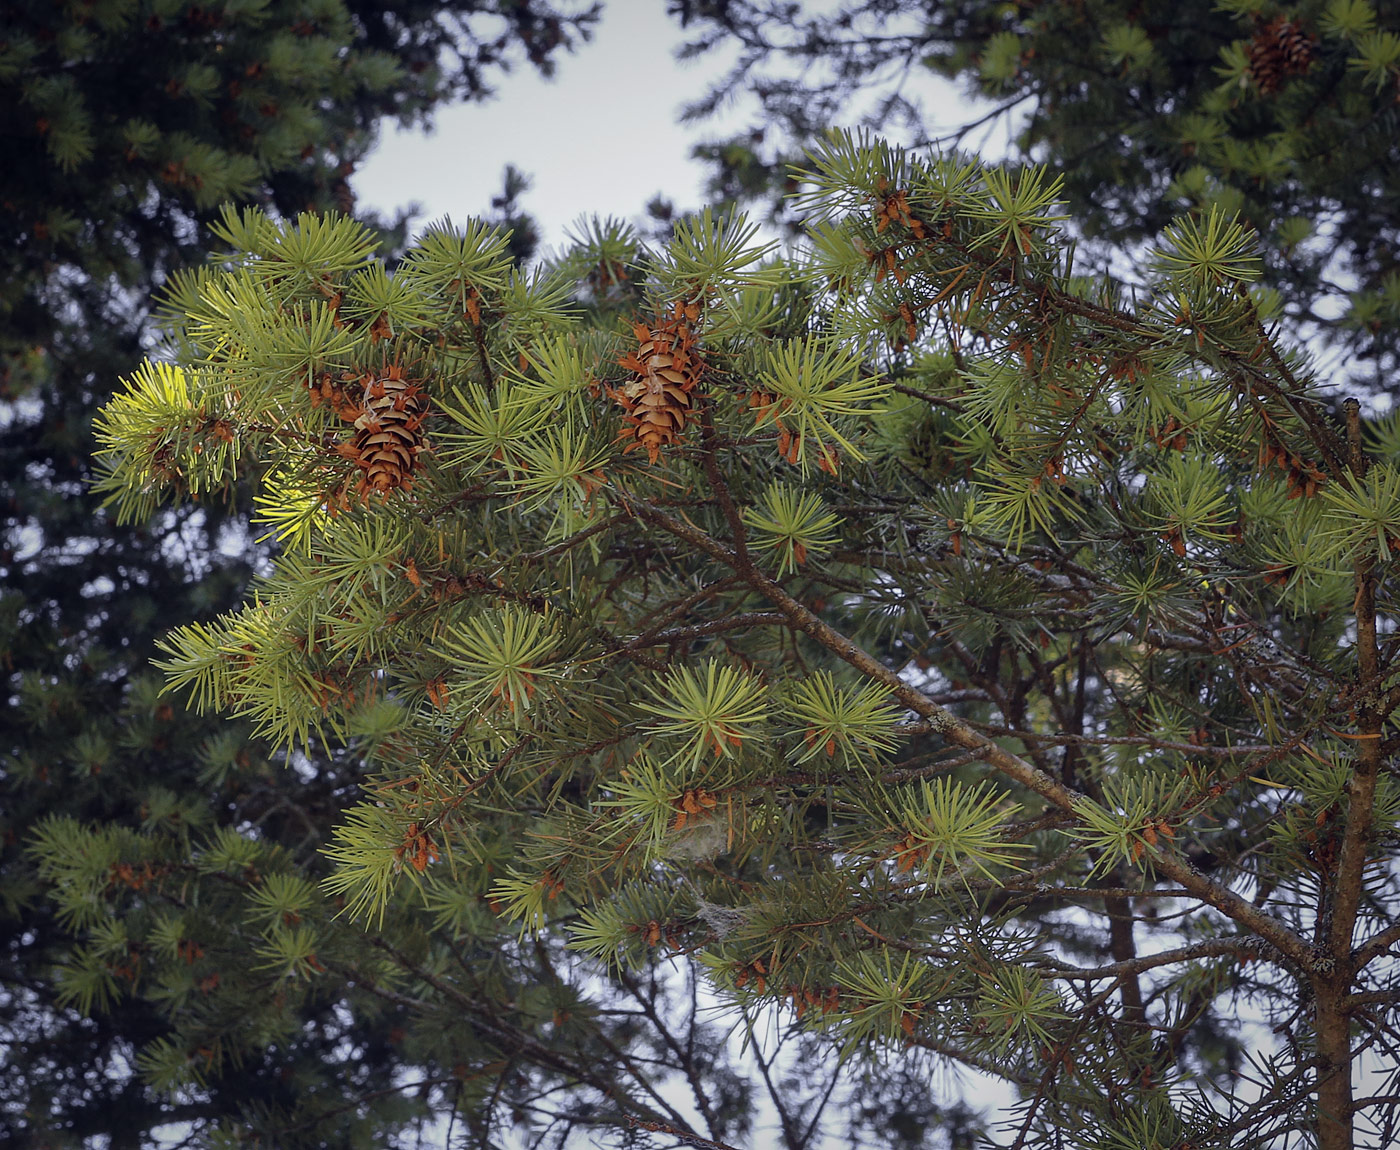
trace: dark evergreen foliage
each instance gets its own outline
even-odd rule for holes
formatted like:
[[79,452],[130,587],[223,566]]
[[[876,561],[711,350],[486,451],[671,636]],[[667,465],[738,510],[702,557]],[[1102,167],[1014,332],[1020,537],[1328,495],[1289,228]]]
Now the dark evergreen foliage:
[[258,552],[228,505],[164,516],[138,527],[116,527],[89,493],[92,413],[148,347],[147,312],[154,289],[174,270],[205,258],[214,211],[227,199],[258,203],[276,212],[354,207],[348,180],[384,116],[423,120],[444,100],[482,97],[499,71],[524,62],[548,74],[556,54],[582,42],[597,12],[591,6],[470,0],[460,3],[223,2],[14,0],[0,7],[0,504],[0,645],[7,692],[0,714],[0,1063],[0,1140],[16,1146],[76,1145],[103,1133],[117,1146],[145,1145],[151,1129],[170,1120],[206,1124],[274,1094],[301,1106],[298,1091],[328,1087],[336,1098],[386,1074],[384,1027],[356,1017],[354,1066],[317,1066],[347,1027],[328,999],[289,1008],[308,1028],[288,1043],[211,1077],[207,1092],[180,1102],[154,1093],[136,1073],[135,1053],[170,1030],[170,1003],[126,995],[108,1009],[78,1009],[55,981],[55,968],[72,959],[73,923],[56,916],[24,847],[45,816],[66,815],[107,831],[169,835],[168,854],[196,828],[244,824],[274,843],[317,842],[355,771],[325,759],[304,779],[271,765],[243,731],[189,717],[179,705],[158,699],[146,669],[155,639],[177,620],[206,616],[236,601]]

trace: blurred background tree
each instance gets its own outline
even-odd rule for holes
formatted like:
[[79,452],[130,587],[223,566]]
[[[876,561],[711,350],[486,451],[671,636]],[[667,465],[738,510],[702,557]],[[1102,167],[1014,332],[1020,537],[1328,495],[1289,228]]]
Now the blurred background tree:
[[[77,1145],[101,1133],[115,1146],[145,1145],[152,1129],[168,1121],[209,1122],[259,1101],[324,1090],[338,1100],[386,1066],[384,1027],[348,1022],[330,1000],[294,1004],[296,1035],[240,1065],[224,1063],[205,1094],[178,1105],[149,1091],[136,1073],[135,1050],[167,1031],[166,1004],[129,996],[101,1011],[62,995],[51,972],[71,956],[72,932],[46,899],[23,844],[42,816],[63,814],[89,821],[110,834],[168,831],[176,844],[195,827],[240,826],[305,855],[354,779],[353,766],[325,759],[294,774],[273,763],[236,727],[191,718],[179,705],[157,699],[146,669],[154,640],[176,621],[206,615],[236,601],[257,555],[236,508],[214,506],[118,528],[88,493],[91,415],[149,344],[148,310],[155,290],[172,272],[205,259],[212,241],[206,226],[224,201],[256,203],[278,213],[355,208],[347,181],[385,117],[422,122],[447,100],[484,98],[502,71],[524,65],[550,75],[555,58],[589,38],[599,6],[531,0],[371,3],[360,0],[239,0],[200,4],[173,0],[13,0],[0,14],[0,379],[0,644],[7,687],[0,713],[0,1128],[8,1145]],[[140,864],[112,874],[116,890],[140,884]],[[397,221],[375,221],[392,237],[403,232]],[[333,1047],[351,1059],[323,1060]]]

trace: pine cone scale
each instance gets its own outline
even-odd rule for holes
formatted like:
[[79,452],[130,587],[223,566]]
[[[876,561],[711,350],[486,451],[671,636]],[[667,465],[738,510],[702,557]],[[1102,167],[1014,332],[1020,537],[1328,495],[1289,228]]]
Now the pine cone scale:
[[619,356],[618,363],[636,376],[609,394],[623,408],[625,426],[621,437],[631,440],[626,450],[645,448],[651,463],[657,462],[663,449],[679,442],[689,426],[694,394],[705,364],[695,348],[695,338],[689,323],[698,316],[696,309],[677,303],[651,327],[637,323],[633,329],[638,347]]
[[354,461],[364,473],[357,487],[358,494],[365,502],[374,494],[383,495],[397,489],[410,490],[420,453],[428,446],[421,430],[430,412],[428,397],[418,382],[405,378],[402,368],[396,364],[390,366],[383,375],[365,377],[363,400],[353,421],[355,431],[349,440],[338,447],[341,454]]

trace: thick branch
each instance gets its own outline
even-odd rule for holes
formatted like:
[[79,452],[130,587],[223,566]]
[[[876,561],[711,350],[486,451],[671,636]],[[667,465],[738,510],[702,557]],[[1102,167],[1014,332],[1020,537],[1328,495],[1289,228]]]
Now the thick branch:
[[1389,952],[1390,948],[1400,941],[1400,922],[1397,922],[1369,939],[1355,951],[1352,963],[1353,971],[1358,973],[1376,959]]
[[[1351,1079],[1351,1022],[1347,1008],[1347,993],[1356,968],[1352,947],[1355,926],[1364,886],[1364,874],[1381,760],[1382,723],[1375,685],[1354,704],[1359,737],[1354,767],[1347,788],[1349,798],[1335,872],[1323,894],[1323,947],[1326,966],[1316,977],[1314,1025],[1317,1037],[1319,1141],[1322,1150],[1351,1150],[1354,1106]],[[1354,562],[1357,677],[1361,683],[1380,684],[1380,666],[1375,599],[1375,560],[1368,550],[1358,549]],[[1359,482],[1367,469],[1362,445],[1359,401],[1349,397],[1345,403],[1350,472]]]
[[[885,686],[895,698],[924,719],[945,741],[977,752],[981,760],[1036,793],[1066,813],[1075,814],[1085,798],[1024,759],[1004,749],[915,689],[849,638],[832,628],[754,565],[702,531],[643,501],[633,501],[620,491],[613,496],[636,516],[687,542],[736,571],[789,618],[794,625],[870,679]],[[1190,862],[1162,852],[1152,858],[1155,867],[1200,899],[1276,947],[1282,953],[1305,968],[1311,968],[1313,953],[1305,941],[1266,913],[1204,875]]]
[[[1326,946],[1334,962],[1350,964],[1356,918],[1363,891],[1363,875],[1369,843],[1377,783],[1382,765],[1381,744],[1383,720],[1374,689],[1356,703],[1358,738],[1355,766],[1349,784],[1346,817],[1329,906],[1331,921]],[[1381,677],[1376,615],[1374,558],[1367,550],[1357,554],[1354,564],[1357,675],[1362,683],[1379,683]],[[1359,481],[1365,474],[1366,462],[1361,445],[1360,404],[1354,399],[1345,402],[1351,471]]]
[[1038,967],[1046,978],[1069,980],[1095,980],[1136,975],[1160,967],[1204,958],[1231,955],[1242,957],[1257,957],[1258,949],[1250,945],[1248,938],[1210,940],[1094,968],[1067,968],[1057,964],[1046,967]]

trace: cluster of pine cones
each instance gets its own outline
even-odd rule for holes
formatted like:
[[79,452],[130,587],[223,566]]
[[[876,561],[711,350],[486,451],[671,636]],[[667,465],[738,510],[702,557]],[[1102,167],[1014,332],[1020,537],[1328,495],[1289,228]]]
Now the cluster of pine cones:
[[1282,16],[1278,16],[1258,28],[1248,47],[1249,75],[1261,93],[1267,95],[1277,92],[1288,78],[1305,73],[1312,62],[1316,41],[1295,22]]

